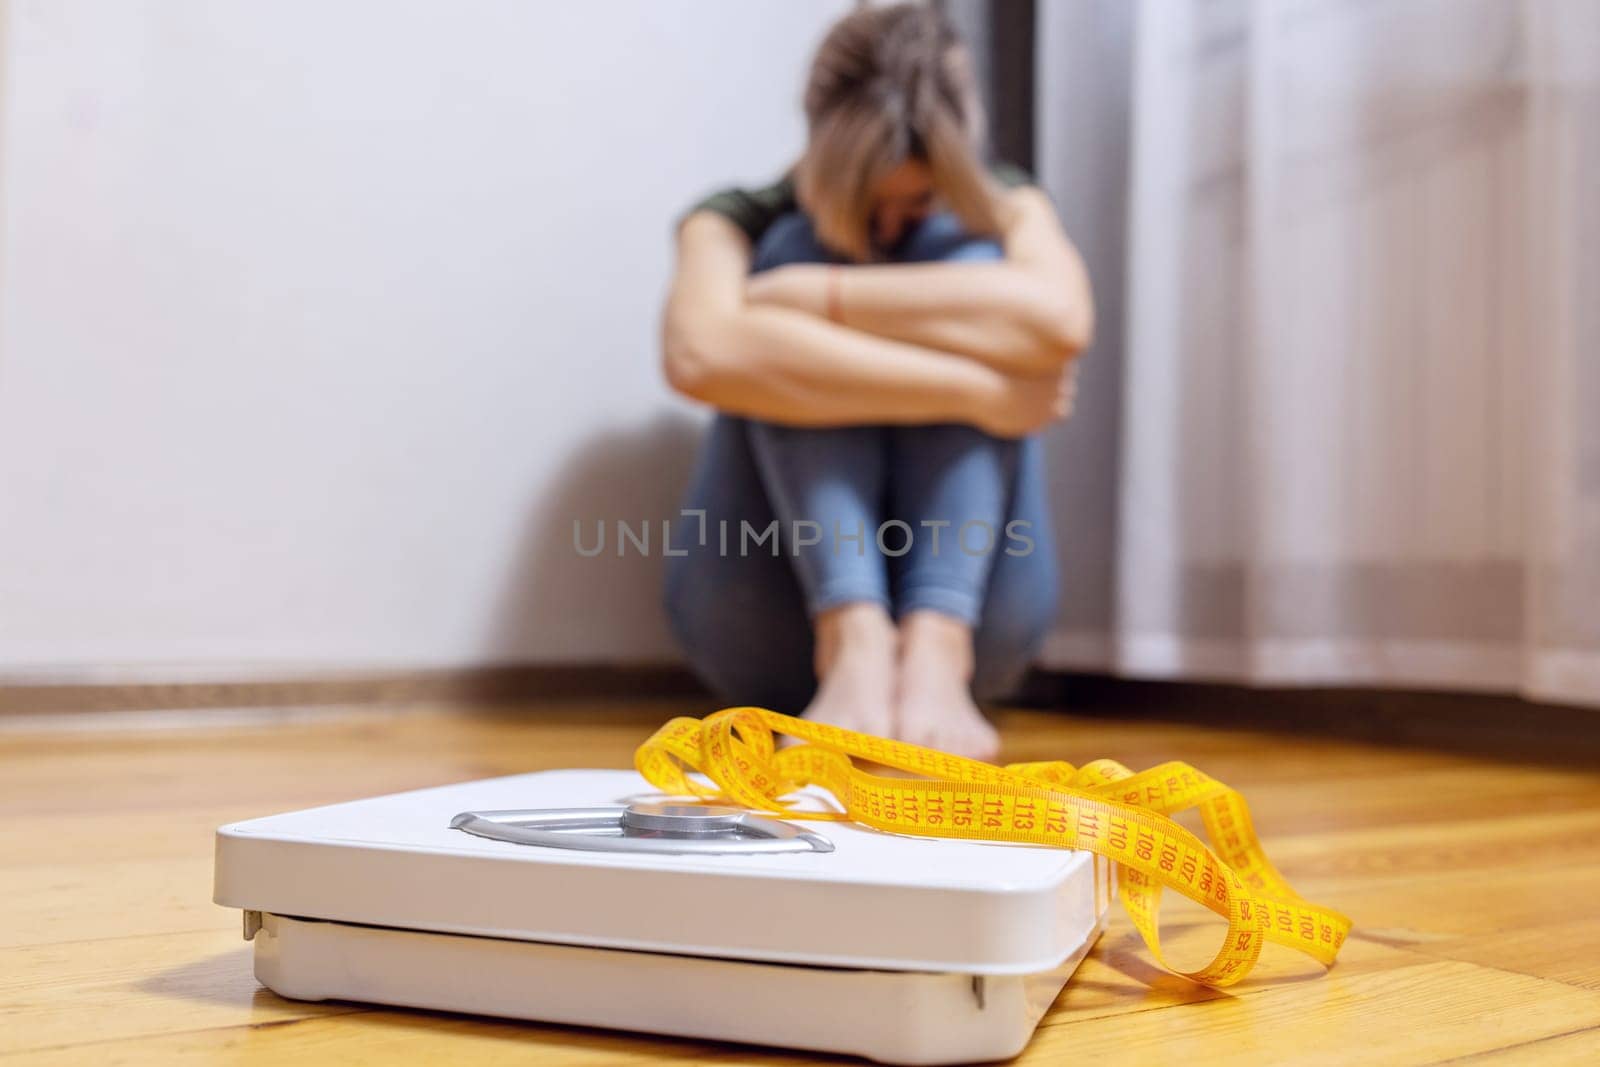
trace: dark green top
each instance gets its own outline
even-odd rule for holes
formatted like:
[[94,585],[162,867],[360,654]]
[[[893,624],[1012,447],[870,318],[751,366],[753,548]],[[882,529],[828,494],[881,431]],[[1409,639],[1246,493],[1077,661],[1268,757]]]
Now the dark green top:
[[[757,243],[768,227],[780,216],[799,209],[792,177],[786,175],[770,185],[754,189],[730,188],[719,191],[696,203],[686,215],[699,211],[710,211],[726,217],[742,230],[753,244]],[[1008,163],[996,162],[990,165],[990,173],[1001,185],[1009,189],[1033,184],[1032,176],[1023,169]]]

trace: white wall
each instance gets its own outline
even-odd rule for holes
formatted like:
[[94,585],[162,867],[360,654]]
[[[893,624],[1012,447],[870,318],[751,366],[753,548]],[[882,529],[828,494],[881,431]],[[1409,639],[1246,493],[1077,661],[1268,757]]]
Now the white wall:
[[659,659],[674,655],[656,604],[660,560],[579,559],[571,548],[573,518],[670,515],[684,478],[698,417],[669,397],[656,371],[655,317],[668,267],[672,217],[708,186],[769,177],[787,163],[803,135],[796,102],[806,57],[842,3],[589,1],[584,3],[195,0],[12,0],[4,9],[0,134],[0,679],[169,678],[538,660]]

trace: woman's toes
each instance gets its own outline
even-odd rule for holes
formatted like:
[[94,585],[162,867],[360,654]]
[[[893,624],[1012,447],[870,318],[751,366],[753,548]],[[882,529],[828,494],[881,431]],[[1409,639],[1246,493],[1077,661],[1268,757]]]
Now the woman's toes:
[[900,717],[901,721],[899,739],[908,743],[924,747],[943,750],[945,739],[938,727],[938,722],[902,706]]
[[856,646],[844,650],[833,661],[820,683],[816,696],[803,714],[805,718],[859,732],[882,736],[892,735],[894,727],[894,673],[892,648],[877,649],[869,646]]
[[901,695],[898,718],[901,740],[975,759],[992,759],[999,749],[999,734],[988,722],[973,702],[964,682],[952,677],[934,678],[902,675]]
[[983,723],[958,722],[941,731],[937,747],[954,754],[980,760],[991,760],[999,749],[998,736]]
[[964,725],[959,743],[961,747],[961,753],[975,759],[991,761],[999,754],[1000,740],[998,732],[979,712]]

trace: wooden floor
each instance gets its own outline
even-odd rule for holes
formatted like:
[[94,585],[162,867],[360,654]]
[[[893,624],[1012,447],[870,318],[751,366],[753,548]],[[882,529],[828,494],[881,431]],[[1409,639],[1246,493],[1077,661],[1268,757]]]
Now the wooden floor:
[[[58,721],[0,716],[0,1060],[41,1064],[366,1063],[796,1063],[810,1058],[731,1046],[436,1014],[285,1001],[255,985],[237,914],[210,904],[212,829],[225,821],[403,789],[542,768],[627,765],[634,744],[682,703],[476,711],[247,713],[223,726],[163,715],[66,715]],[[1252,979],[1228,992],[1201,990],[1157,970],[1121,916],[1054,1006],[1020,1063],[1285,1062],[1427,1063],[1453,1060],[1600,1063],[1600,770],[1568,760],[1551,764],[1232,729],[1012,711],[1001,719],[1010,759],[1114,757],[1136,767],[1178,756],[1244,790],[1272,855],[1307,896],[1349,912],[1357,929],[1331,973],[1271,945]],[[1220,929],[1189,912],[1173,913],[1178,961],[1201,959]]]

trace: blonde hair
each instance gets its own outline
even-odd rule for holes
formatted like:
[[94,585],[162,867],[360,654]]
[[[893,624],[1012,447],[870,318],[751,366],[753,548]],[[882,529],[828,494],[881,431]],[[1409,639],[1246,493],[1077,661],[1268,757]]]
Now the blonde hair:
[[907,160],[923,161],[930,169],[936,189],[970,233],[992,235],[998,232],[994,189],[977,151],[983,135],[983,118],[966,54],[955,32],[937,11],[920,3],[862,8],[839,21],[826,36],[813,61],[804,96],[809,133],[808,146],[795,170],[797,196],[824,244],[861,262],[872,256],[870,228],[871,194],[877,179]]

